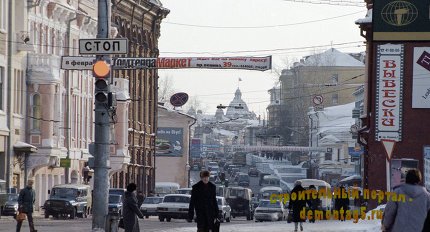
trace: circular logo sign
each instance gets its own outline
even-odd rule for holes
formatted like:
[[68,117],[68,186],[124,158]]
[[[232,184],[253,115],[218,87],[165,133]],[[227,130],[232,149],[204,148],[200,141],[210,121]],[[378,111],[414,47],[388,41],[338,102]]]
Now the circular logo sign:
[[175,107],[179,107],[184,105],[188,100],[188,94],[183,92],[179,92],[181,93],[177,93],[171,96],[170,101],[171,104]]
[[319,95],[315,95],[317,96],[314,96],[312,100],[315,105],[319,105],[323,103],[323,96]]
[[393,1],[383,7],[381,14],[382,19],[387,23],[393,26],[405,26],[413,22],[417,19],[418,15],[418,11],[416,7],[416,6],[409,2],[405,1]]

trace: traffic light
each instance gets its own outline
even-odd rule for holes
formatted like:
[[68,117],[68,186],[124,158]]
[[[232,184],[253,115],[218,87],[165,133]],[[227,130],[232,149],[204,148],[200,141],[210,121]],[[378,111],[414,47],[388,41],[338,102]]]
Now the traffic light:
[[96,78],[95,85],[95,101],[99,103],[108,103],[109,95],[108,97],[109,87],[109,82],[110,70],[110,66],[106,61],[102,60],[98,60],[94,63],[93,68],[93,74]]

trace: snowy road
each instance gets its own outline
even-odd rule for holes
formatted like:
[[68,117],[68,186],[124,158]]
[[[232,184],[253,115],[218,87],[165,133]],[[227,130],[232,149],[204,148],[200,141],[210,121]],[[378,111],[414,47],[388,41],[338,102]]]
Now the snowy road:
[[[350,221],[343,222],[330,220],[332,221],[321,221],[314,223],[303,223],[304,232],[342,232],[346,231],[351,232],[380,232],[380,221],[361,221],[357,223]],[[290,232],[294,231],[294,223],[278,222],[264,222],[260,223],[238,224],[221,224],[221,232],[255,232]],[[158,232],[196,232],[196,227],[194,226],[180,228],[164,230],[162,229]]]

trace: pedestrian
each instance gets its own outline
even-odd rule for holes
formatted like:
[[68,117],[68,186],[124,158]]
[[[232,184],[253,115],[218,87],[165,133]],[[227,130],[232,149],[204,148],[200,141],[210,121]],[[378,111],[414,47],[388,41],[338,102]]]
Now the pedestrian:
[[299,201],[299,193],[306,190],[302,187],[302,185],[301,181],[297,180],[296,182],[295,180],[295,185],[290,195],[291,196],[295,193],[295,197],[294,201],[292,196],[290,200],[288,207],[289,210],[292,210],[292,221],[293,221],[295,225],[295,230],[293,231],[297,232],[298,230],[298,226],[300,223],[300,230],[303,231],[303,222],[304,222],[306,218],[301,218],[300,215],[300,211],[305,210],[306,208],[306,204],[308,203],[306,199],[300,199]]
[[216,187],[213,183],[209,182],[209,178],[210,174],[209,171],[201,171],[200,176],[201,180],[199,182],[192,186],[191,198],[189,206],[188,215],[188,222],[192,222],[194,218],[194,209],[196,213],[197,232],[208,232],[213,230],[215,220],[218,220],[219,216],[219,210],[216,197]]
[[405,183],[394,189],[394,193],[398,196],[401,194],[405,195],[405,202],[401,201],[388,201],[383,214],[382,225],[382,230],[385,231],[395,232],[406,231],[423,231],[424,224],[430,207],[430,194],[424,187],[419,185],[422,179],[422,175],[418,169],[411,169],[407,171]]
[[[18,199],[18,209],[20,213],[26,213],[29,224],[30,230],[30,232],[37,232],[34,227],[34,223],[32,214],[33,214],[34,207],[33,207],[35,200],[35,192],[33,188],[34,181],[30,179],[27,182],[27,186],[23,189],[20,191]],[[16,232],[20,232],[23,220],[18,220],[17,223]]]
[[346,190],[344,186],[340,184],[339,191],[340,192],[339,196],[336,196],[335,201],[335,209],[338,213],[339,217],[339,220],[344,221],[346,220],[345,213],[346,215],[346,212],[349,208],[349,198],[344,198],[342,192],[345,192],[346,194]]
[[[320,198],[316,197],[314,200],[314,198],[308,199],[309,203],[310,203],[309,208],[312,212],[313,217],[310,220],[309,218],[309,222],[314,223],[315,223],[315,211],[320,210],[321,210],[321,206],[322,202]],[[315,185],[310,185],[309,188],[310,191],[313,191],[317,192]],[[317,196],[319,195],[317,194],[316,194]]]
[[137,201],[139,209],[140,209],[141,205],[142,205],[145,198],[145,196],[142,191],[139,190],[137,193]]
[[141,218],[145,217],[144,216],[140,210],[139,211],[138,203],[135,191],[137,187],[135,183],[131,183],[127,185],[127,190],[124,195],[123,206],[123,221],[125,232],[139,232],[139,226],[138,219],[137,217]]

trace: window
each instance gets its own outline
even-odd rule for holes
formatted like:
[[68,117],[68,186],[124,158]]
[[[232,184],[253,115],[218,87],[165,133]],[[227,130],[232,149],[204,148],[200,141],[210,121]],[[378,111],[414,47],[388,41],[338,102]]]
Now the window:
[[33,112],[32,119],[33,123],[32,124],[32,129],[36,130],[40,130],[41,112],[40,96],[39,94],[38,94],[33,95],[32,103],[33,101],[32,112]]
[[0,65],[0,110],[4,110],[3,107],[4,103],[3,103],[4,87],[3,88],[4,84],[4,67],[1,67]]
[[338,74],[333,74],[332,77],[332,83],[338,83],[338,77],[339,79]]
[[332,96],[332,104],[338,104],[338,93],[334,93]]
[[6,30],[6,26],[7,20],[6,22],[7,16],[7,3],[6,5],[7,0],[0,0],[0,30]]
[[23,97],[23,89],[24,91],[23,85],[24,81],[23,80],[23,71],[14,69],[14,90],[15,92],[14,97],[15,95],[13,107],[14,111],[13,112],[17,114],[22,114]]
[[331,160],[332,154],[330,153],[325,153],[325,160]]

